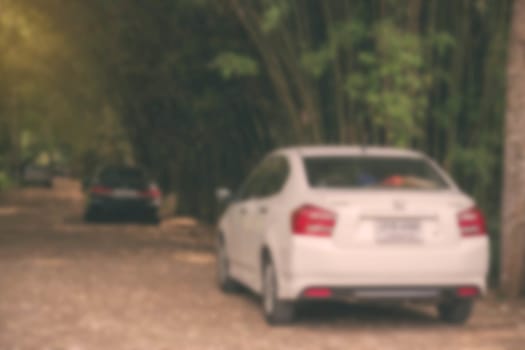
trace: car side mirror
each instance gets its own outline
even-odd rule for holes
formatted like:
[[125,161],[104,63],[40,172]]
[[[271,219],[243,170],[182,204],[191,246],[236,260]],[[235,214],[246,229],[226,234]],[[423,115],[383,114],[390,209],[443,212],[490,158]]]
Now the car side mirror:
[[228,202],[232,197],[232,193],[230,189],[226,188],[218,188],[217,190],[216,188],[215,195],[216,199],[220,202]]

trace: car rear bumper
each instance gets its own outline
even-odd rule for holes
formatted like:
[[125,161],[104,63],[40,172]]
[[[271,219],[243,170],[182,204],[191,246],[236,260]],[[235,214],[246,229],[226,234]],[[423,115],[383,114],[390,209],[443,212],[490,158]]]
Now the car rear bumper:
[[[481,295],[481,290],[476,286],[471,286],[459,285],[454,287],[450,286],[412,286],[394,287],[390,286],[376,287],[325,287],[319,288],[313,287],[304,290],[299,297],[300,300],[310,301],[327,300],[334,300],[354,302],[370,302],[374,301],[389,302],[438,302],[460,298],[474,299]],[[313,296],[308,293],[314,292]]]
[[158,205],[154,202],[143,200],[126,200],[104,199],[91,199],[88,206],[88,210],[95,211],[100,214],[129,216],[138,215],[156,215],[158,212]]
[[[357,290],[378,289],[394,290],[398,288],[408,290],[420,290],[429,289],[443,291],[465,286],[477,287],[482,295],[486,290],[486,284],[489,262],[489,244],[487,238],[474,238],[466,240],[453,247],[429,248],[414,249],[415,247],[399,248],[392,247],[379,249],[337,249],[331,242],[320,239],[303,237],[294,239],[290,260],[284,264],[279,280],[280,284],[280,297],[284,299],[299,299],[308,288],[317,287],[327,287],[351,297]],[[382,293],[377,293],[379,300]]]

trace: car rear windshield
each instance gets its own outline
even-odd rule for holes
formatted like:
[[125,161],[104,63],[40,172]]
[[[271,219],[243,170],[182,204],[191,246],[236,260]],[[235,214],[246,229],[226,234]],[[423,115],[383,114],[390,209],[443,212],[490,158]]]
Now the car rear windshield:
[[141,189],[147,187],[147,182],[146,177],[143,171],[139,169],[135,168],[105,168],[100,174],[99,179],[99,183],[105,186],[112,187],[119,187],[134,188]]
[[436,190],[450,188],[447,183],[434,167],[423,158],[395,157],[308,157],[304,159],[305,168],[310,186],[314,188],[331,188],[354,189],[368,188],[387,189],[409,189]]

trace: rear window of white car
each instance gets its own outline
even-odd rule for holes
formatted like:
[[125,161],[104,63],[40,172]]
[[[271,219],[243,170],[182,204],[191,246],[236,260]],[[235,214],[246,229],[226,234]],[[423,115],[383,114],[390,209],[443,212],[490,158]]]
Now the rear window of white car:
[[362,157],[349,157],[345,156],[331,157],[321,156],[323,157],[308,157],[304,158],[305,169],[309,183],[312,188],[362,189],[366,188],[377,189],[409,189],[436,190],[449,189],[449,184],[429,162],[422,158],[398,157],[378,157],[374,156]]

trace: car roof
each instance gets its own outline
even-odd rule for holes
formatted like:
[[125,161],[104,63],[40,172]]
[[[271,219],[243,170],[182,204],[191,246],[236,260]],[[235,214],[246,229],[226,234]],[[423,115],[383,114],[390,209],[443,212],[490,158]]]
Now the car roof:
[[285,155],[305,157],[326,156],[361,156],[384,157],[404,157],[419,158],[424,157],[422,153],[412,150],[400,148],[377,146],[350,146],[328,145],[321,145],[319,146],[299,146],[283,148],[276,151],[273,153]]
[[141,174],[145,176],[147,176],[148,175],[146,171],[140,167],[132,165],[109,164],[99,167],[95,173],[95,176],[101,176],[102,174],[113,173],[120,173],[125,172],[123,173],[132,172]]

